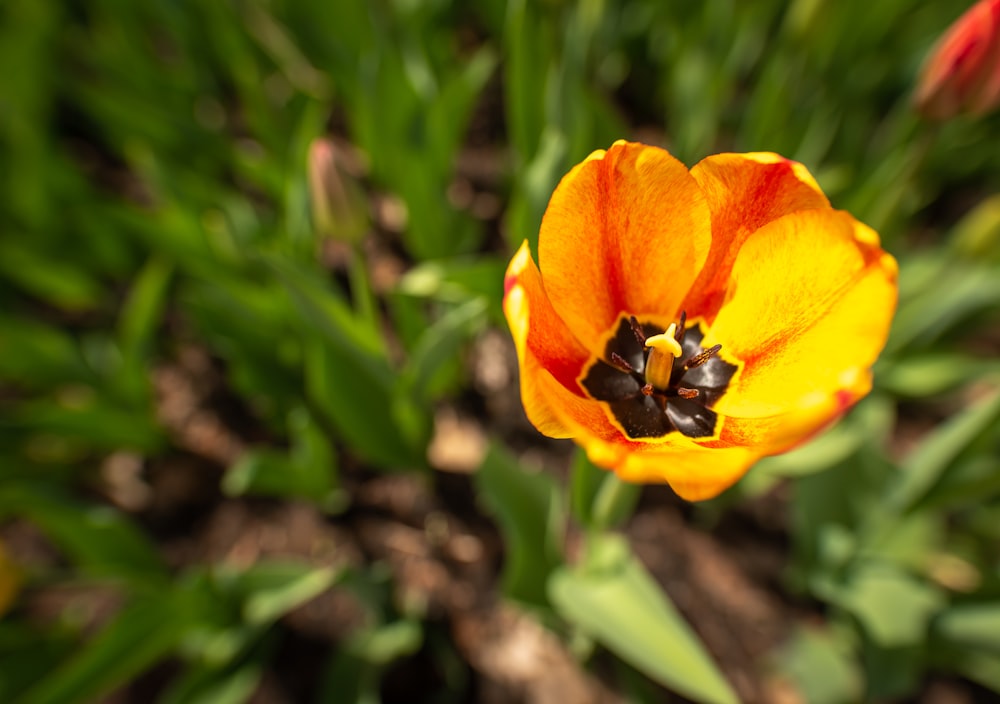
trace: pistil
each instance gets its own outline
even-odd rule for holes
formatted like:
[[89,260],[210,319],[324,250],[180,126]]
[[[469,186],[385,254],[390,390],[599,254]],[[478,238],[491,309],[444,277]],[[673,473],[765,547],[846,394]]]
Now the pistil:
[[605,403],[627,437],[631,439],[660,438],[676,431],[689,438],[711,437],[719,420],[712,407],[724,393],[737,367],[721,358],[719,344],[705,349],[701,347],[704,334],[699,324],[688,327],[683,311],[677,322],[658,334],[660,327],[653,323],[640,323],[636,316],[622,317],[603,354],[589,368],[581,384],[592,398]]
[[664,333],[646,337],[644,343],[650,351],[645,366],[645,381],[655,389],[662,391],[669,389],[674,359],[682,355],[684,351],[676,338],[677,325],[673,322]]

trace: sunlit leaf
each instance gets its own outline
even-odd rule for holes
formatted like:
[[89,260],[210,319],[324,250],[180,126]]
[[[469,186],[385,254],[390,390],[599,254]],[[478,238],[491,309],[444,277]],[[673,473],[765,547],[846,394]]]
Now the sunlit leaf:
[[614,653],[662,684],[696,701],[710,703],[737,702],[736,696],[691,629],[677,612],[665,594],[630,552],[627,546],[620,538],[605,535],[589,546],[589,557],[586,563],[575,568],[561,567],[552,574],[549,585],[549,594],[553,604],[562,616],[592,636]]
[[243,610],[245,619],[248,623],[257,624],[265,623],[273,620],[321,593],[331,586],[337,577],[337,571],[332,568],[315,568],[306,564],[269,562],[256,565],[240,575],[240,586],[246,595]]

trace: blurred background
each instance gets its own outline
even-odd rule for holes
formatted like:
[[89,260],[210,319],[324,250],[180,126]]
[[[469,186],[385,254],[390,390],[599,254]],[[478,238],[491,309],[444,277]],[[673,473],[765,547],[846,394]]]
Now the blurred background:
[[[6,0],[0,14],[0,701],[25,703],[518,702],[981,702],[1000,695],[1000,118],[966,115],[932,123],[919,118],[911,102],[921,64],[938,38],[970,3],[848,0],[580,0],[243,0]],[[522,416],[512,344],[500,311],[502,271],[522,239],[536,240],[541,215],[558,178],[591,151],[624,137],[664,146],[689,165],[714,152],[772,150],[805,163],[834,203],[879,230],[901,265],[901,306],[871,394],[829,433],[792,454],[766,460],[722,498],[689,506],[664,487],[626,487],[608,480],[567,442],[542,438]]]

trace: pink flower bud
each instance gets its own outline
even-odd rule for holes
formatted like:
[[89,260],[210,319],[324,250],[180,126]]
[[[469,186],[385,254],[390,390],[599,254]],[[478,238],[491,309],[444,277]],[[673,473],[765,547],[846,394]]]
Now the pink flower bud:
[[345,169],[340,149],[331,139],[317,138],[309,145],[308,160],[308,176],[313,223],[318,235],[344,241],[356,241],[364,235],[368,227],[368,215],[365,197],[358,184]]

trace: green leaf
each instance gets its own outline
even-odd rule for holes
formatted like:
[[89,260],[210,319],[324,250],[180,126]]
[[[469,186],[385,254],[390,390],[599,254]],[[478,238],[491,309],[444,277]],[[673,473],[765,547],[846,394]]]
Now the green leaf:
[[383,341],[378,333],[356,316],[343,300],[310,272],[297,270],[283,262],[272,259],[269,263],[290,294],[304,340],[306,393],[311,403],[323,413],[339,432],[341,438],[363,457],[386,469],[417,468],[425,465],[426,427],[414,427],[407,422],[405,402],[395,391],[399,378],[388,362]]
[[385,359],[385,344],[378,329],[369,321],[357,317],[339,293],[330,288],[315,271],[295,266],[289,262],[275,257],[268,257],[264,261],[287,291],[293,304],[293,310],[300,318],[303,324],[319,332],[331,346],[353,357],[357,363],[366,365],[373,370],[379,370]]
[[71,310],[85,310],[97,306],[102,297],[103,293],[96,279],[84,270],[67,260],[61,261],[48,256],[42,251],[27,244],[32,238],[26,233],[8,232],[0,246],[0,270],[6,279],[18,285],[31,294],[54,305]]
[[501,311],[499,304],[504,273],[507,265],[507,259],[495,256],[480,256],[475,258],[461,257],[423,262],[413,267],[402,276],[395,289],[398,293],[424,298],[431,298],[442,301],[463,303],[474,297],[482,297],[495,304],[497,313]]
[[907,645],[887,647],[869,638],[861,641],[861,657],[867,676],[866,701],[896,701],[905,696],[916,691],[920,683],[924,663],[923,659],[924,645],[923,641]]
[[69,629],[41,629],[37,623],[6,616],[0,623],[0,701],[9,702],[21,701],[19,696],[49,676],[76,648],[78,644]]
[[247,623],[257,625],[273,621],[325,591],[334,583],[339,574],[334,568],[316,568],[307,564],[295,563],[267,562],[257,564],[242,573],[239,578],[240,589],[246,594],[243,606],[244,619]]
[[227,470],[222,482],[223,491],[231,495],[252,494],[304,498],[317,503],[330,512],[341,508],[347,497],[337,489],[337,460],[326,434],[317,426],[306,408],[298,407],[288,413],[289,434],[292,448],[287,452],[266,447],[255,448],[243,453],[234,465]]
[[1000,195],[991,195],[978,204],[959,221],[952,230],[949,244],[954,250],[972,258],[996,258],[1000,248]]
[[403,394],[411,395],[426,402],[434,399],[434,381],[437,374],[445,364],[456,359],[461,348],[485,323],[484,315],[487,307],[486,300],[479,298],[474,298],[448,312],[432,324],[420,337],[401,375],[400,382]]
[[626,543],[617,536],[603,535],[589,544],[587,562],[574,568],[561,567],[552,574],[549,584],[550,600],[561,616],[594,638],[624,660],[670,689],[698,702],[725,704],[737,702],[737,697],[700,642],[663,592],[630,551]]
[[395,404],[406,403],[387,385],[394,380],[395,375],[382,360],[371,356],[367,361],[382,367],[381,371],[372,370],[369,364],[358,359],[356,354],[327,345],[323,340],[311,340],[307,342],[305,360],[306,391],[311,403],[324,412],[338,432],[340,438],[355,452],[384,469],[412,469],[424,466],[425,461],[422,450],[418,450],[422,440],[413,437],[413,432],[403,429],[397,419],[401,412]]
[[423,628],[420,622],[408,619],[402,619],[370,629],[364,630],[350,638],[347,648],[351,654],[371,664],[384,666],[399,658],[416,652],[423,641]]
[[178,644],[185,631],[195,623],[195,615],[188,603],[174,594],[169,593],[135,602],[126,607],[96,636],[68,661],[53,671],[19,701],[23,704],[69,704],[96,700],[113,689],[126,683],[171,652]]
[[962,649],[954,659],[954,667],[957,672],[970,680],[990,689],[996,693],[1000,694],[1000,657],[991,653],[985,653],[977,649]]
[[181,678],[172,683],[170,688],[164,696],[158,700],[158,704],[243,704],[251,699],[259,684],[262,674],[262,668],[259,662],[251,661],[236,668],[225,668],[221,669],[201,667],[191,669]]
[[897,480],[892,488],[888,499],[890,506],[898,510],[909,510],[925,497],[962,452],[972,444],[979,436],[995,427],[1000,417],[1000,392],[994,391],[977,403],[956,415],[930,433],[907,457],[901,465]]
[[988,306],[995,306],[1000,299],[1000,279],[995,268],[976,264],[959,265],[951,261],[949,268],[943,268],[935,278],[910,299],[903,299],[895,318],[889,340],[886,347],[886,353],[895,354],[911,348],[918,349],[937,338],[971,314]]
[[21,387],[49,388],[68,383],[97,383],[98,377],[85,362],[80,350],[78,341],[70,334],[56,327],[38,322],[31,319],[0,316],[0,327],[3,331],[0,341],[0,377],[16,382]]
[[74,387],[68,394],[56,399],[44,398],[19,404],[7,417],[10,425],[26,436],[34,433],[77,440],[88,447],[108,451],[131,449],[153,453],[163,445],[164,437],[151,414],[138,413],[133,409],[124,408],[84,387]]
[[947,609],[939,615],[934,624],[935,631],[948,640],[968,647],[987,650],[1000,655],[1000,601],[960,604]]
[[382,700],[379,691],[379,678],[382,668],[368,662],[348,650],[341,648],[334,650],[324,672],[320,695],[315,701],[322,702],[332,702],[341,701],[356,704],[381,704]]
[[118,335],[122,361],[121,369],[116,376],[117,387],[124,389],[126,397],[138,403],[145,402],[149,394],[149,381],[148,362],[167,300],[173,267],[167,260],[153,257],[146,264],[136,277],[122,310],[118,325]]
[[944,517],[937,513],[921,510],[899,516],[889,512],[870,517],[858,537],[857,554],[860,559],[871,558],[885,561],[917,573],[925,570],[932,555],[941,548],[944,534]]
[[811,704],[850,704],[862,700],[863,688],[862,674],[848,647],[830,631],[807,627],[797,629],[789,642],[782,646],[774,658],[776,668],[794,682],[802,700]]
[[158,582],[166,578],[166,572],[155,548],[140,531],[121,514],[110,507],[84,506],[55,491],[20,483],[0,488],[0,515],[24,517],[38,525],[59,548],[85,572],[97,576],[132,579],[141,582]]
[[880,647],[888,649],[919,644],[926,639],[929,623],[934,614],[944,606],[944,598],[941,592],[927,583],[912,577],[891,565],[883,563],[866,562],[856,567],[840,593],[832,596],[837,603],[855,615],[867,633]]
[[952,353],[936,353],[904,357],[875,370],[878,386],[904,398],[923,398],[947,393],[964,386],[975,379],[990,376],[1000,376],[1000,364],[994,359],[977,359],[966,354]]
[[147,347],[155,337],[156,329],[165,306],[169,285],[174,267],[165,259],[153,257],[149,260],[136,277],[122,310],[119,322],[119,338],[123,356],[127,358],[149,353]]
[[802,446],[784,454],[762,458],[738,485],[745,494],[758,495],[773,486],[775,482],[781,479],[806,476],[824,471],[846,460],[863,446],[868,435],[877,427],[868,422],[860,408],[832,428]]
[[498,447],[493,446],[475,476],[476,487],[486,506],[498,520],[507,551],[503,575],[504,591],[510,597],[541,606],[547,605],[546,584],[549,576],[562,562],[560,551],[564,513],[560,490],[554,481],[544,473],[532,472],[521,466],[517,460]]

